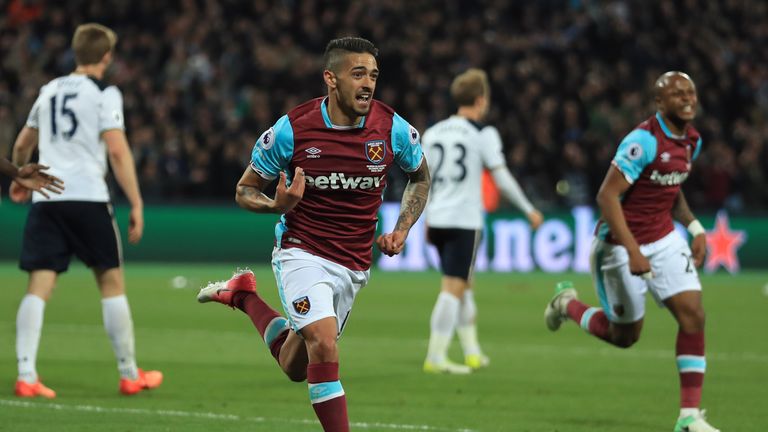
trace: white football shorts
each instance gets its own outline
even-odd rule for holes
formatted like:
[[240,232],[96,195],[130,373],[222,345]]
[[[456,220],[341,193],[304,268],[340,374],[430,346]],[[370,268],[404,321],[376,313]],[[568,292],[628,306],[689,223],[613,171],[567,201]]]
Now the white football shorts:
[[594,285],[604,311],[611,322],[620,323],[631,323],[643,318],[645,311],[645,294],[648,289],[659,306],[663,307],[663,300],[685,291],[701,291],[701,286],[688,243],[675,230],[653,243],[640,245],[640,250],[648,259],[651,265],[653,276],[649,281],[630,273],[628,253],[624,247],[607,243],[597,238],[593,240],[591,252],[591,268]]
[[294,330],[300,334],[301,329],[312,323],[328,317],[336,317],[339,337],[342,332],[348,319],[357,294],[368,282],[370,271],[353,271],[341,265],[297,248],[273,248],[272,265],[283,309]]

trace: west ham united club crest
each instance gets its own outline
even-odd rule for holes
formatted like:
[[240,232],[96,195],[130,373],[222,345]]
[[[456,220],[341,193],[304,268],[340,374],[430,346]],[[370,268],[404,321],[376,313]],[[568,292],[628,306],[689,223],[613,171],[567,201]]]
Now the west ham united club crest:
[[295,300],[292,302],[294,310],[301,315],[305,315],[309,312],[311,308],[311,304],[307,296],[305,296]]
[[365,143],[366,155],[369,161],[375,164],[380,164],[384,160],[386,152],[386,146],[384,140],[375,140],[373,141],[369,141]]

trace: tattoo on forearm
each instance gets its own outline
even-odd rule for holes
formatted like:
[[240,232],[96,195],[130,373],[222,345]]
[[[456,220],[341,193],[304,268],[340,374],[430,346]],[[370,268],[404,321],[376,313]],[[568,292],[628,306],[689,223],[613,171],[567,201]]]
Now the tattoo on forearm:
[[248,198],[254,198],[259,196],[262,194],[256,187],[242,185],[237,187],[237,194],[243,197]]
[[394,230],[409,230],[416,222],[422,213],[426,205],[431,184],[429,173],[424,163],[424,168],[416,172],[414,177],[411,178],[404,192],[399,217]]

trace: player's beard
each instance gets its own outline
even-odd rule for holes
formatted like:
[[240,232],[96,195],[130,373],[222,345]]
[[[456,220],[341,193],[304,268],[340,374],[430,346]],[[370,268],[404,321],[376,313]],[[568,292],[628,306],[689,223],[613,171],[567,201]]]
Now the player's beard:
[[686,125],[691,122],[695,119],[696,114],[695,107],[692,114],[688,116],[683,112],[681,107],[680,109],[676,110],[670,115],[668,116],[669,120],[673,122],[677,126],[682,129]]
[[352,90],[348,93],[339,90],[340,101],[340,105],[345,114],[350,117],[358,117],[367,115],[370,110],[371,103],[373,98],[373,91],[370,95],[369,102],[365,108],[358,107],[357,98],[357,90]]

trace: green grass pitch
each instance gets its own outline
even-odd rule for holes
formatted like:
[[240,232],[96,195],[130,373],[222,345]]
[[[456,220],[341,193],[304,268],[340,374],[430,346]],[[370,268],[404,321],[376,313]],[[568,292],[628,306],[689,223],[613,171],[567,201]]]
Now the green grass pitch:
[[[420,372],[428,337],[429,318],[440,280],[438,273],[390,274],[374,271],[369,285],[361,292],[340,345],[342,382],[347,394],[353,431],[568,431],[671,431],[677,414],[678,388],[673,349],[676,330],[672,317],[649,301],[644,333],[639,343],[627,351],[613,348],[584,333],[570,322],[555,335],[547,331],[541,318],[555,281],[572,278],[584,300],[596,303],[588,275],[477,274],[476,286],[481,344],[492,360],[491,367],[469,376],[432,376]],[[90,272],[79,264],[63,275],[47,309],[37,368],[46,383],[59,393],[55,401],[18,399],[11,395],[16,374],[14,348],[15,314],[26,285],[26,276],[11,263],[0,264],[0,431],[319,431],[304,383],[291,383],[281,374],[245,315],[217,304],[198,304],[194,298],[200,283],[229,277],[234,265],[152,265],[127,263],[128,289],[135,325],[139,366],[163,370],[166,380],[161,388],[126,399],[117,393],[118,377],[109,343],[102,326],[98,295]],[[767,273],[746,273],[736,276],[722,274],[702,276],[707,314],[707,370],[703,404],[712,423],[725,431],[761,431],[768,422],[768,299],[762,288],[768,281]],[[271,305],[279,307],[274,280],[268,267],[256,268],[260,291]],[[171,279],[179,274],[190,280],[186,288],[172,288]],[[459,359],[458,343],[453,344],[452,357]]]

